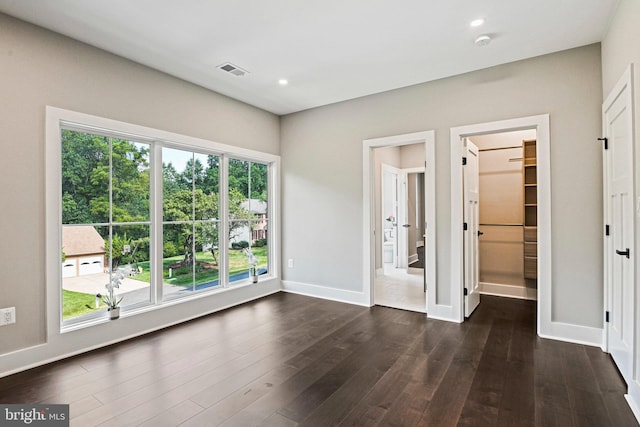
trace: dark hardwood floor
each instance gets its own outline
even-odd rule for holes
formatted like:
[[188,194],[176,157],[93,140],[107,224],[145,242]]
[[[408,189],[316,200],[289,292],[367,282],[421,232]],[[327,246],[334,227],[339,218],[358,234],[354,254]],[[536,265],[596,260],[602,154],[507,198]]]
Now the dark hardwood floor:
[[73,425],[142,426],[256,426],[352,426],[414,426],[486,426],[638,426],[623,397],[625,387],[608,355],[596,348],[542,339],[535,336],[535,303],[485,296],[470,320],[461,325],[429,319],[422,314],[380,307],[370,309],[280,292],[273,296],[119,344],[0,379],[0,403],[69,403]]

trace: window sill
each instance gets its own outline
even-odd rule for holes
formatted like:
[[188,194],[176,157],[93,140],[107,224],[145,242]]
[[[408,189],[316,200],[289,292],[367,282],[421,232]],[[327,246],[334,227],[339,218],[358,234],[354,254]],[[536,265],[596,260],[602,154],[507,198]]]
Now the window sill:
[[[115,321],[166,308],[224,293],[253,286],[257,286],[279,279],[275,276],[261,276],[257,284],[249,281],[240,283],[236,282],[225,288],[216,289],[205,292],[199,292],[192,295],[165,301],[155,304],[147,304],[143,306],[134,307],[127,310],[121,310],[120,318]],[[109,318],[108,313],[105,309],[102,316],[79,322],[66,325],[61,325],[60,333],[64,334],[96,326],[114,321]]]

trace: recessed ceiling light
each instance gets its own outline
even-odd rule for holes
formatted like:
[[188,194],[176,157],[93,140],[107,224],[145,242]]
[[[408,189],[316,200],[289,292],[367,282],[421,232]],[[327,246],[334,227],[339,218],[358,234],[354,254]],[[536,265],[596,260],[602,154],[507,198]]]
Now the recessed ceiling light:
[[279,85],[284,86],[288,85],[288,80],[286,79],[279,79],[278,82]]
[[482,35],[478,37],[477,37],[475,41],[475,44],[478,46],[483,46],[488,45],[491,41],[492,40],[490,36],[488,35]]
[[470,26],[473,27],[477,27],[482,25],[483,23],[484,25],[484,19],[480,18],[479,18],[470,22]]

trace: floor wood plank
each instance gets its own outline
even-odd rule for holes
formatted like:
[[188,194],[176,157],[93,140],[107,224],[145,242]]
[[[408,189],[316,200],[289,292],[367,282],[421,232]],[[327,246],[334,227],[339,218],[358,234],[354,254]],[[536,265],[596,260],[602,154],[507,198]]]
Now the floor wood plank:
[[610,357],[599,349],[538,338],[535,333],[536,302],[482,296],[482,302],[468,321],[458,324],[428,319],[423,314],[381,307],[366,308],[292,294],[280,293],[138,338],[0,379],[0,403],[69,403],[73,426],[262,426],[490,426],[494,425],[541,426],[638,426],[623,396],[627,389]]

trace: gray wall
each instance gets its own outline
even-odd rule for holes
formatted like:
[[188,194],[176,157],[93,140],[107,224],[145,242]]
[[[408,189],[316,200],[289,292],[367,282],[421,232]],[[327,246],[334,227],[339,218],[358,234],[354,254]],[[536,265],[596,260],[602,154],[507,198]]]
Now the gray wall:
[[[2,152],[0,159],[0,198],[3,205],[0,224],[0,307],[16,306],[17,324],[0,328],[0,354],[45,342],[45,253],[44,140],[45,106],[49,105],[183,134],[279,155],[279,117],[89,46],[0,14],[0,121]],[[166,313],[166,321],[182,316],[176,308],[173,313]],[[203,309],[192,305],[186,312],[195,315]],[[110,339],[115,327],[104,334],[103,342]],[[143,316],[137,320],[144,324]]]
[[[600,106],[602,102],[600,44],[583,47],[348,101],[285,116],[281,120],[281,148],[283,163],[283,259],[296,258],[296,268],[283,271],[285,280],[363,292],[362,225],[362,141],[366,139],[434,129],[436,134],[437,272],[439,303],[450,301],[450,192],[449,129],[456,126],[550,113],[553,248],[552,321],[601,328],[602,294],[602,240],[601,153],[595,139],[601,132]],[[323,224],[322,232],[300,233],[313,224]]]

